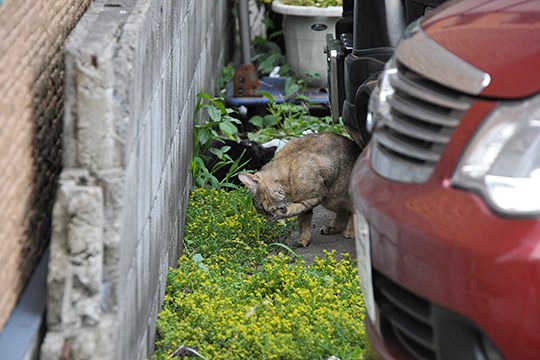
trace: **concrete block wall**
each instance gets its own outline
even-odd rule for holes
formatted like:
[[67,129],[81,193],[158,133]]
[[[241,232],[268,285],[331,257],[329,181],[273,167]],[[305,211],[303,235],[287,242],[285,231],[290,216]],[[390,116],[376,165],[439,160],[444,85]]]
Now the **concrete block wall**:
[[70,36],[66,45],[66,94],[64,136],[64,168],[54,209],[48,283],[49,291],[47,317],[48,330],[41,350],[41,359],[58,359],[64,356],[79,359],[142,359],[150,357],[153,350],[155,321],[164,293],[168,268],[175,265],[180,250],[184,215],[191,183],[189,176],[189,161],[192,155],[193,117],[197,92],[213,90],[213,81],[227,60],[234,21],[231,17],[232,1],[194,0],[95,0]]

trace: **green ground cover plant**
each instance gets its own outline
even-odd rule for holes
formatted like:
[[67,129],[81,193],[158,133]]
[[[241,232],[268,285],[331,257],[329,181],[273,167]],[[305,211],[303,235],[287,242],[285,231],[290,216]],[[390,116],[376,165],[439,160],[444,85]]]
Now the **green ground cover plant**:
[[[228,154],[228,146],[209,147],[211,140],[246,138],[263,143],[271,139],[289,139],[310,132],[330,131],[345,134],[342,124],[333,123],[329,117],[310,116],[308,103],[301,97],[302,83],[288,78],[286,89],[291,101],[277,104],[269,94],[262,94],[269,99],[268,114],[248,119],[254,130],[243,135],[238,132],[240,123],[236,118],[235,110],[226,107],[222,98],[224,91],[217,91],[221,96],[213,97],[205,93],[198,94],[194,122],[194,153],[190,164],[193,186],[187,210],[183,241],[184,249],[176,268],[170,269],[162,308],[157,318],[154,360],[183,358],[218,359],[328,359],[333,356],[342,360],[362,358],[365,333],[363,322],[365,311],[360,291],[356,263],[345,253],[338,262],[334,252],[329,252],[309,265],[282,241],[296,228],[296,222],[292,220],[270,223],[255,211],[248,191],[233,184],[230,180],[243,170],[243,159],[232,159]],[[263,67],[267,70],[279,63],[287,73],[287,65],[277,56],[260,58]],[[221,88],[232,77],[233,67],[225,68],[217,82]],[[213,174],[225,165],[231,169],[224,180],[218,181]],[[204,158],[210,154],[219,158],[211,170],[206,168]]]
[[275,241],[294,229],[294,223],[269,223],[252,209],[249,193],[243,189],[229,191],[198,188],[191,195],[186,222],[184,255],[179,259],[177,268],[170,271],[163,307],[158,317],[156,349],[153,359],[166,359],[185,356],[194,356],[207,359],[327,359],[332,355],[344,359],[358,359],[362,356],[365,333],[363,326],[364,310],[355,263],[346,254],[337,262],[334,252],[327,252],[324,257],[308,265],[284,244],[276,245]]

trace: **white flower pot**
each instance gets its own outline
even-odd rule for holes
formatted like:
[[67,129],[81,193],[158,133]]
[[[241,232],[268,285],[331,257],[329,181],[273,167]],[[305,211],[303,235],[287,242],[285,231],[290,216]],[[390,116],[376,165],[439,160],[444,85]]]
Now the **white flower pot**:
[[339,17],[341,17],[343,11],[341,6],[337,6],[324,8],[320,8],[309,6],[302,6],[286,5],[278,0],[272,2],[272,10],[277,13],[283,14],[283,33],[285,44],[287,61],[298,77],[305,79],[307,73],[317,73],[322,76],[309,84],[315,87],[327,87],[327,64],[326,57],[324,50],[326,43],[326,34],[331,33],[335,33],[335,25]]

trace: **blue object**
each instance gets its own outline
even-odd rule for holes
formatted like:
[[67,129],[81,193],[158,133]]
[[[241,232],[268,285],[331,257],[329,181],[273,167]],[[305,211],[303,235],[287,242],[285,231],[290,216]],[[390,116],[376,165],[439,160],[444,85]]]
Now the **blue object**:
[[42,256],[38,264],[9,319],[0,335],[0,359],[19,360],[33,358],[34,352],[39,350],[40,334],[43,324],[47,298],[47,283],[48,263],[50,250],[48,248]]
[[[274,77],[264,77],[259,80],[260,84],[259,91],[265,91],[272,95],[276,103],[282,103],[287,101],[294,102],[295,98],[285,98],[285,86],[286,78],[282,77],[272,78]],[[255,97],[234,97],[233,92],[233,83],[232,81],[227,84],[225,100],[228,105],[237,107],[242,105],[247,107],[257,105],[265,105],[269,103],[269,101],[265,96]],[[307,97],[312,104],[329,104],[329,97],[327,92],[321,91],[311,91],[309,90],[299,95]]]

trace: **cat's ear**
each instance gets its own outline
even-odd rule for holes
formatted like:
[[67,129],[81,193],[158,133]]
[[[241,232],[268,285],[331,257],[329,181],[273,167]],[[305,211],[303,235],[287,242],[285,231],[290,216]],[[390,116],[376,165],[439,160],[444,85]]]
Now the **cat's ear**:
[[257,189],[258,183],[258,178],[252,174],[244,172],[245,173],[240,173],[238,176],[239,180],[249,189],[252,194],[255,194]]

